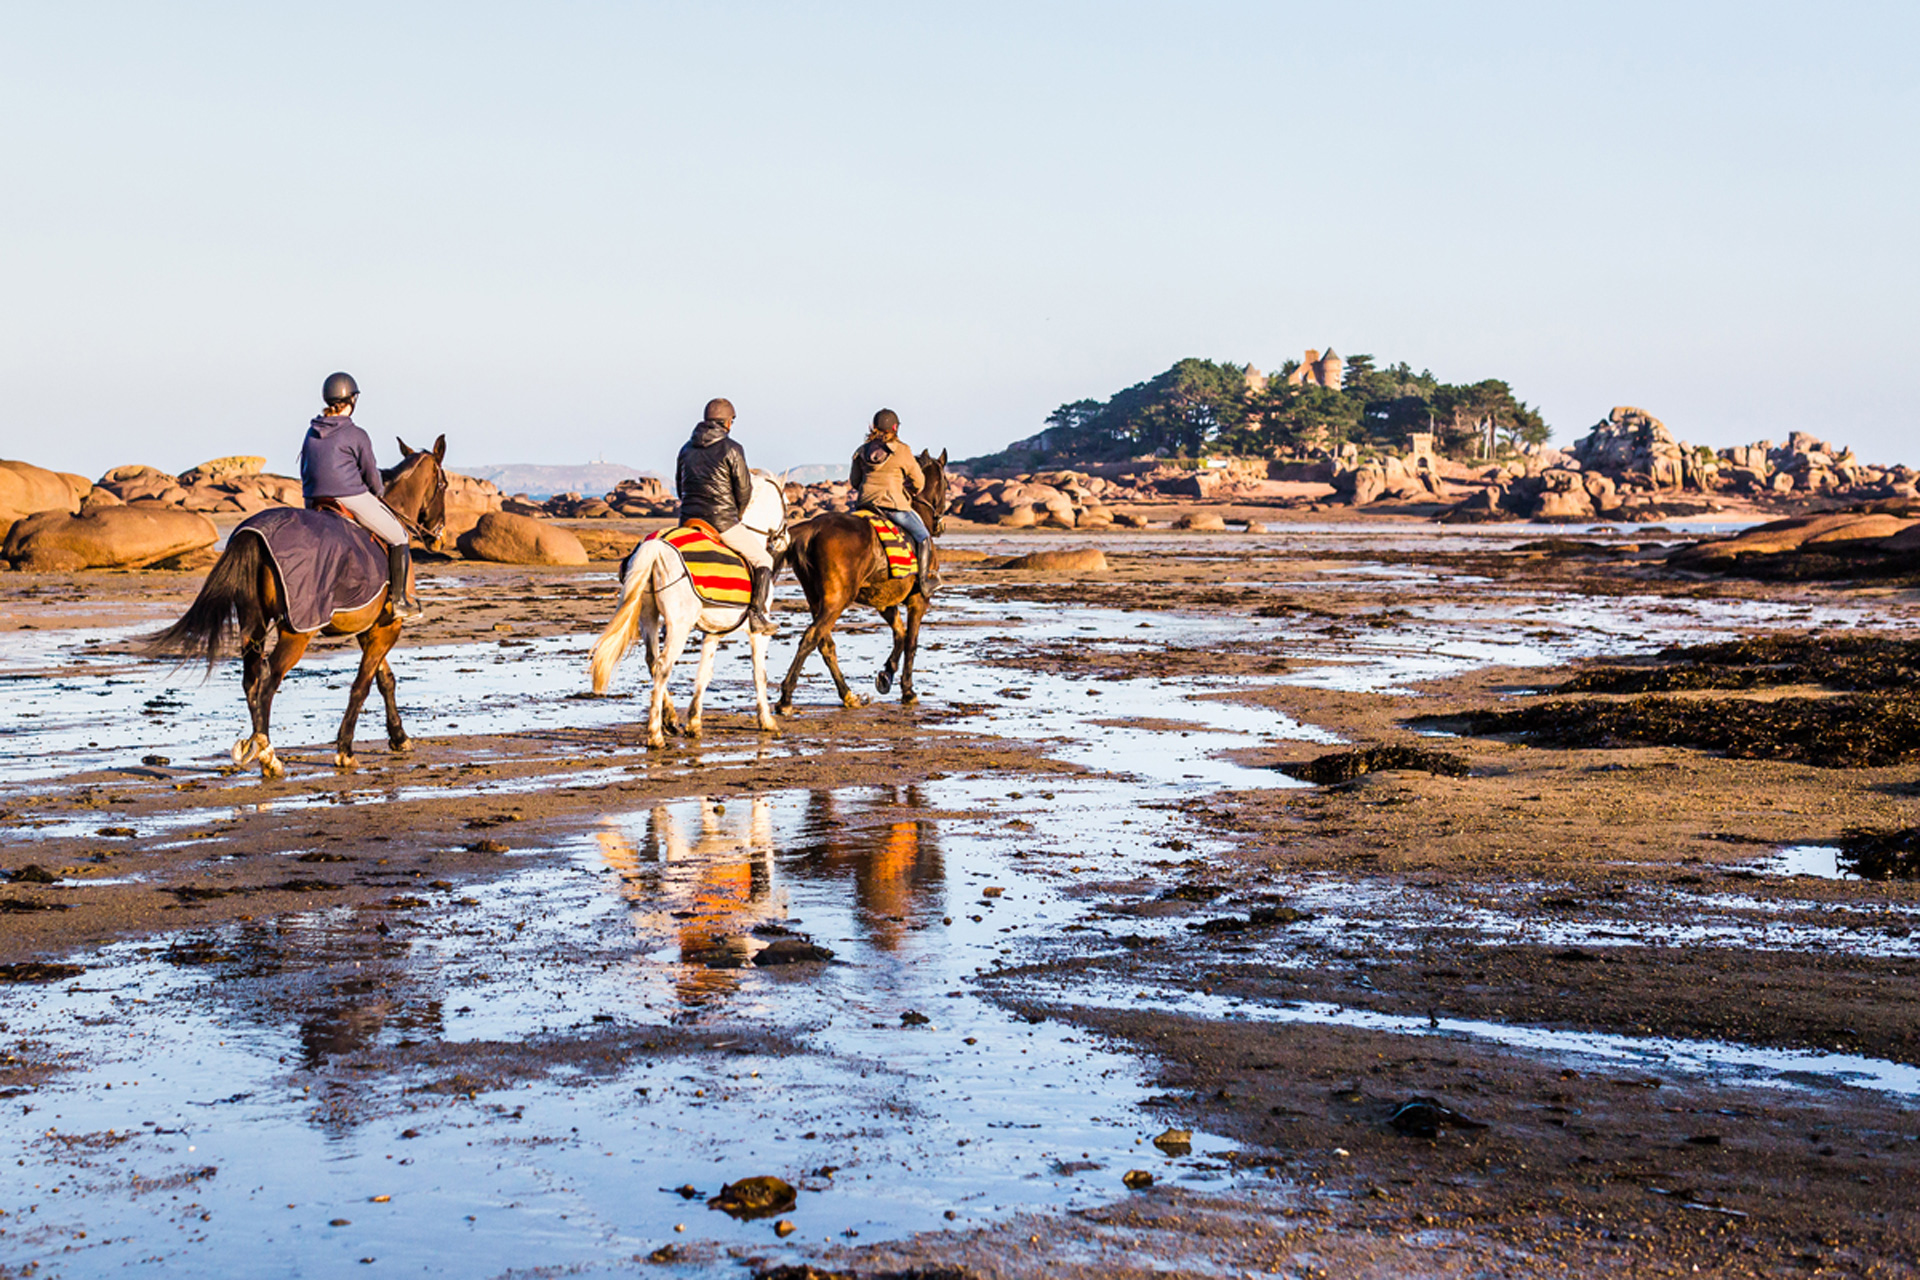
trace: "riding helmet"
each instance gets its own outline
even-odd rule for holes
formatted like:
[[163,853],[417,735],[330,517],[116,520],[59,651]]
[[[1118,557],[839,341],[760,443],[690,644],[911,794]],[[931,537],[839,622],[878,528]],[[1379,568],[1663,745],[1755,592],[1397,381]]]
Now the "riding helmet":
[[883,408],[874,415],[872,423],[874,429],[890,435],[897,434],[899,426],[899,417],[893,410]]
[[715,398],[706,403],[704,414],[704,421],[730,424],[735,418],[735,410],[730,400],[723,398]]
[[327,377],[323,385],[323,401],[329,406],[348,402],[358,396],[359,389],[354,378],[345,372],[336,372]]

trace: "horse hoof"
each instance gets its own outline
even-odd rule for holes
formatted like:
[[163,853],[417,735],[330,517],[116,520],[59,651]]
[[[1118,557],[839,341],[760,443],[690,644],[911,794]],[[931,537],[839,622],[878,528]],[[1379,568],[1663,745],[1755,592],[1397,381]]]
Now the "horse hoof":
[[883,670],[875,676],[875,688],[879,694],[884,695],[890,692],[893,680],[891,672]]
[[906,706],[916,705],[919,701],[919,697],[916,693],[908,692],[903,692],[901,699],[901,705]]
[[664,736],[654,738],[649,738],[647,744],[650,749],[657,750],[662,750],[667,746]]
[[702,735],[702,725],[697,721],[687,723],[681,731],[681,736],[692,739],[699,739]]
[[414,742],[409,738],[404,737],[396,741],[390,741],[390,750],[397,754],[410,752],[413,748]]
[[251,763],[260,757],[266,746],[265,740],[259,734],[237,739],[232,749],[232,758],[235,764],[244,766]]
[[865,696],[849,692],[842,701],[848,709],[858,709],[868,704],[869,700]]
[[262,778],[266,781],[274,781],[283,778],[286,773],[285,767],[270,748],[259,755]]
[[791,716],[795,714],[794,708],[791,704],[783,703],[775,706],[775,714],[779,716]]
[[355,758],[350,752],[336,751],[335,765],[338,770],[345,771],[352,771],[355,766]]

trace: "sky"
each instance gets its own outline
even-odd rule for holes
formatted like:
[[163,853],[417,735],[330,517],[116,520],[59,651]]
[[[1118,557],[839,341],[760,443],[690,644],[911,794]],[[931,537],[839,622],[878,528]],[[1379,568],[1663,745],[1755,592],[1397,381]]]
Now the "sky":
[[964,458],[1034,432],[1061,402],[1109,395],[1190,355],[1272,367],[1312,346],[1406,362],[1454,382],[1503,377],[1570,443],[1618,403],[1646,407],[1683,439],[1720,447],[1807,430],[1877,461],[1920,463],[1908,408],[1920,286],[1920,78],[1910,73],[1920,5],[1853,3],[1137,3],[1127,0],[916,3],[195,4],[0,1],[0,455],[91,475],[133,461],[177,471],[222,454],[259,454],[289,472],[326,373],[350,370],[381,459],[445,432],[450,466],[611,460],[665,470],[710,395],[729,396],[752,463],[775,468],[847,458],[877,407],[895,408],[908,442]]

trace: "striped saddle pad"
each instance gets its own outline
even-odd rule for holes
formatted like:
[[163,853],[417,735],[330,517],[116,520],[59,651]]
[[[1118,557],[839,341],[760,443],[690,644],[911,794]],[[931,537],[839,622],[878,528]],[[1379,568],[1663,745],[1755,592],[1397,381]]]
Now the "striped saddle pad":
[[889,578],[913,577],[917,571],[917,559],[912,540],[890,519],[878,511],[868,508],[859,508],[856,513],[870,522],[880,539],[889,569]]
[[745,607],[751,600],[751,573],[744,558],[723,544],[714,530],[703,522],[695,521],[650,534],[647,540],[662,539],[676,549],[684,561],[697,594],[708,604]]

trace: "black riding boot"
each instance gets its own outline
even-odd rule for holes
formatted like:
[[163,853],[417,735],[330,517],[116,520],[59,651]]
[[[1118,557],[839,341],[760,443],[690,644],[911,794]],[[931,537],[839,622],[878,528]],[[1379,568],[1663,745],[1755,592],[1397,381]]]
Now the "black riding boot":
[[412,595],[410,589],[410,546],[404,543],[388,547],[389,579],[389,603],[395,617],[401,619],[419,617],[423,611]]
[[768,606],[773,575],[771,567],[751,566],[752,583],[749,610],[749,625],[751,630],[760,634],[773,634],[777,629],[777,625],[768,611]]
[[932,563],[932,542],[930,538],[919,543],[916,548],[917,568],[922,594],[930,598],[941,582],[941,578]]

